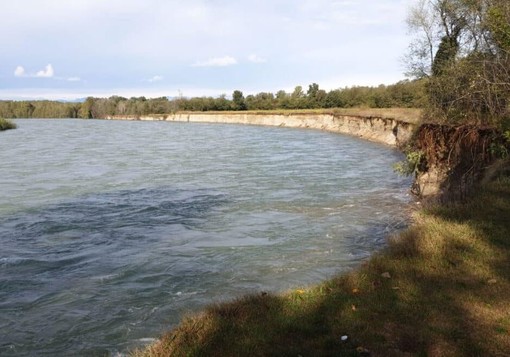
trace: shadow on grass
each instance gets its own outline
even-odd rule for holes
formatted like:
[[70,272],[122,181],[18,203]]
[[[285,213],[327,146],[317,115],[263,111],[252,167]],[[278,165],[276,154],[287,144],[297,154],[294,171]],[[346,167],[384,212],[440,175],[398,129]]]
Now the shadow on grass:
[[419,214],[413,227],[393,238],[388,249],[374,256],[357,270],[310,288],[294,290],[279,296],[264,293],[246,297],[230,303],[210,307],[201,314],[185,319],[177,329],[166,334],[160,342],[134,355],[159,356],[440,356],[508,356],[510,347],[510,179],[503,179],[492,184],[466,204],[427,210]]

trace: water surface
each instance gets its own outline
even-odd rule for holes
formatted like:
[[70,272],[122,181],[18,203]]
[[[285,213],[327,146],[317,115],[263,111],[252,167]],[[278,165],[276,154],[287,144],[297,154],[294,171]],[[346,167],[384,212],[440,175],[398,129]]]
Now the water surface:
[[177,323],[184,313],[198,309],[206,304],[260,291],[279,291],[315,283],[354,266],[384,244],[387,234],[404,225],[409,180],[398,177],[392,170],[392,164],[402,156],[391,148],[346,136],[310,130],[232,125],[150,122],[63,120],[17,120],[18,129],[0,133],[0,355],[100,355],[115,354],[145,343]]

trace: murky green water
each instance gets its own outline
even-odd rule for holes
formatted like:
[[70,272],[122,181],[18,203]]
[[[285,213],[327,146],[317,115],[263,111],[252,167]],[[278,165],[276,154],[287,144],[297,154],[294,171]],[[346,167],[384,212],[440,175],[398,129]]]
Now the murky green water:
[[177,123],[61,120],[18,120],[18,129],[0,133],[0,356],[43,355],[97,355],[114,354],[148,342],[178,322],[182,314],[199,309],[206,304],[253,292],[284,290],[317,282],[354,266],[383,244],[388,233],[405,225],[404,209],[410,199],[407,193],[410,182],[393,173],[392,164],[401,158],[399,153],[387,147],[340,135],[308,130],[245,126]]

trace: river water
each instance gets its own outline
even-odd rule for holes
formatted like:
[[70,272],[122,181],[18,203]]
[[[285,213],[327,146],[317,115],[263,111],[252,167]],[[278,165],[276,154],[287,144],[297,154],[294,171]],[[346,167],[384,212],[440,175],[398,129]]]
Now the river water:
[[318,282],[353,267],[383,245],[388,234],[405,225],[405,208],[409,203],[409,180],[396,176],[391,165],[401,159],[401,154],[388,147],[354,138],[320,131],[234,125],[149,122],[38,119],[17,121],[18,129],[0,133],[0,356],[116,355],[147,343],[178,322],[181,317],[206,305],[249,293],[265,291],[277,292]]

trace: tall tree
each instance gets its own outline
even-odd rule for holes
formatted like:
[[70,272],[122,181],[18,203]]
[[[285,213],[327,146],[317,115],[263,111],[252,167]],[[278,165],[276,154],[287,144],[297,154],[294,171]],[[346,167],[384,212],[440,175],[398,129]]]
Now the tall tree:
[[510,42],[510,2],[506,0],[419,0],[409,13],[408,23],[411,29],[419,34],[409,48],[418,50],[410,51],[407,58],[409,72],[416,76],[430,76],[429,89],[429,116],[455,122],[470,121],[486,124],[499,124],[508,116],[508,102],[510,98],[509,54]]
[[233,93],[232,99],[233,103],[233,109],[236,110],[246,110],[246,104],[244,96],[242,92],[238,90],[235,90]]
[[429,0],[419,0],[415,5],[410,8],[406,21],[410,32],[417,34],[416,38],[410,43],[406,59],[409,75],[420,78],[430,75],[432,68],[435,53],[437,45],[437,20],[432,9],[429,5]]
[[94,104],[94,98],[90,97],[88,97],[81,105],[79,110],[78,111],[78,117],[80,118],[87,119],[91,119],[92,117],[92,108]]

